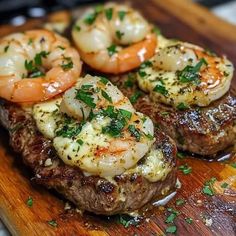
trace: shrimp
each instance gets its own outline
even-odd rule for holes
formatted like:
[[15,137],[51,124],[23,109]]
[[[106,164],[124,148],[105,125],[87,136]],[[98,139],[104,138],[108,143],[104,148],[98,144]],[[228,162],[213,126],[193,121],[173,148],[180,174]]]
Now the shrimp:
[[[119,109],[123,109],[133,113],[135,111],[133,107],[128,98],[124,96],[121,92],[116,86],[112,85],[110,81],[103,77],[94,77],[87,74],[83,79],[79,80],[75,86],[65,92],[60,108],[62,112],[74,118],[79,120],[83,120],[88,118],[91,111],[96,112],[109,106],[113,106]],[[91,95],[89,100],[88,96],[81,97],[86,93]],[[80,96],[80,99],[77,97]]]
[[180,109],[185,109],[192,105],[203,106],[208,106],[211,102],[216,100],[223,96],[229,89],[233,74],[234,69],[232,63],[224,57],[220,57],[206,51],[202,48],[192,44],[181,42],[172,42],[160,49],[150,61],[142,66],[138,73],[138,82],[140,87],[144,90],[150,93],[151,98],[156,101],[162,102]]
[[0,44],[0,97],[1,97],[12,102],[23,103],[28,102],[32,103],[46,100],[55,96],[69,88],[76,83],[77,79],[81,72],[81,68],[82,64],[78,52],[72,48],[67,40],[58,35],[46,30],[32,30],[21,33],[15,33],[1,39]]
[[83,60],[91,67],[102,72],[116,74],[123,73],[138,67],[141,63],[150,58],[154,55],[157,43],[157,38],[155,34],[151,32],[151,27],[139,13],[128,6],[110,3],[99,9],[89,9],[82,18],[79,18],[73,28],[72,33],[73,39],[78,49]]
[[[56,117],[58,126],[54,133],[53,140],[54,147],[60,157],[66,164],[70,165],[77,166],[88,174],[97,175],[104,177],[122,174],[126,170],[136,165],[139,160],[147,154],[155,141],[154,134],[154,126],[150,118],[140,113],[135,111],[128,99],[113,85],[109,81],[99,77],[93,77],[88,75],[77,83],[73,91],[74,87],[67,91],[63,96],[60,108],[60,112],[65,113],[65,120],[60,121]],[[44,109],[49,106],[44,105]],[[37,107],[38,111],[41,108]]]

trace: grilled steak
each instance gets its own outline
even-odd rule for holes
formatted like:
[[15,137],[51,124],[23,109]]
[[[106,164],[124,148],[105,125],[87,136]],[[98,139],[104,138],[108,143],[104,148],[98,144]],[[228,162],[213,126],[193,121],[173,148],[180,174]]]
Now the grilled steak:
[[0,106],[0,120],[4,127],[9,131],[10,137],[10,144],[16,152],[21,153],[25,164],[31,168],[36,182],[45,186],[56,190],[80,208],[97,214],[112,215],[112,214],[129,212],[138,209],[151,200],[161,196],[166,193],[175,186],[176,180],[175,158],[176,152],[176,148],[174,143],[168,136],[161,132],[156,131],[156,147],[162,150],[165,162],[169,164],[174,169],[162,180],[155,182],[150,182],[142,176],[136,173],[132,174],[124,174],[116,177],[110,181],[104,178],[97,176],[85,176],[82,171],[78,168],[66,165],[61,160],[56,154],[51,142],[40,134],[31,115],[16,105],[3,102]]
[[[236,97],[231,93],[227,94],[207,107],[203,108],[194,108],[183,110],[177,110],[169,106],[152,102],[148,95],[143,94],[134,105],[135,109],[149,116],[158,127],[172,138],[173,138],[179,149],[206,156],[213,155],[234,144],[236,139]],[[126,87],[124,83],[128,80],[126,75],[121,77],[113,77],[112,79],[113,83],[117,84],[121,91],[129,98],[139,91],[136,85]]]

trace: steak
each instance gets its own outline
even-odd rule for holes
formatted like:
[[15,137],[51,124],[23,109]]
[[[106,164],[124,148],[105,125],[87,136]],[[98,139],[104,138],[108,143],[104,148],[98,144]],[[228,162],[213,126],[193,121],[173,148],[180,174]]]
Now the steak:
[[43,137],[37,129],[35,122],[30,113],[26,112],[19,106],[2,101],[0,105],[0,120],[3,126],[9,131],[10,143],[14,150],[22,155],[23,161],[32,170],[33,176],[33,180],[37,183],[45,186],[50,189],[54,189],[63,195],[64,197],[72,202],[82,210],[90,211],[96,214],[112,215],[113,214],[131,212],[141,207],[150,201],[162,196],[174,188],[176,181],[176,169],[175,165],[176,147],[173,141],[166,135],[158,130],[155,134],[156,140],[155,147],[161,149],[164,156],[165,162],[173,168],[166,177],[159,181],[155,182],[151,182],[137,173],[129,174],[124,174],[117,176],[110,180],[96,176],[85,176],[81,170],[77,167],[68,166],[57,156],[50,140]]
[[[234,96],[235,92],[231,91],[218,100],[203,108],[197,107],[184,110],[178,110],[164,104],[153,102],[147,94],[142,93],[142,94],[134,105],[135,109],[149,116],[160,130],[161,130],[171,137],[176,142],[178,149],[205,156],[212,156],[232,145],[235,144],[236,138],[236,97]],[[125,75],[120,77],[114,77],[111,79],[113,83],[117,85],[122,92],[129,98],[136,92],[141,92],[136,85],[128,87],[124,85],[127,80],[127,76]]]

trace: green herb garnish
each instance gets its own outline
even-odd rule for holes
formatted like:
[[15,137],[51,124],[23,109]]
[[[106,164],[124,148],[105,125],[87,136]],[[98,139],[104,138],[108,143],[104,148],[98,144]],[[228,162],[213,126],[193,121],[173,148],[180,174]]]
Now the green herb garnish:
[[154,26],[152,30],[152,32],[156,34],[157,35],[161,35],[161,31],[160,28],[159,28],[156,26]]
[[165,86],[161,84],[157,84],[153,90],[154,91],[159,93],[165,96],[165,98],[168,94],[168,91],[165,87]]
[[84,23],[89,24],[87,25],[92,25],[96,19],[96,18],[98,14],[96,11],[88,15],[84,18]]
[[213,176],[210,180],[206,181],[203,187],[202,192],[207,195],[212,196],[215,194],[213,187],[213,185],[216,180],[215,176],[214,178]]
[[120,20],[123,21],[126,14],[126,12],[124,11],[119,11],[118,14]]
[[26,203],[28,207],[32,207],[33,205],[33,198],[30,196],[29,196],[26,202]]
[[62,63],[64,64],[61,65],[61,66],[64,71],[67,71],[73,68],[73,63],[71,58],[69,57],[67,57],[63,58],[67,61]]
[[225,182],[221,184],[221,188],[227,188],[229,184]]
[[50,226],[55,227],[59,226],[58,225],[56,221],[57,220],[51,220],[47,222]]
[[110,81],[106,78],[101,76],[100,77],[100,82],[101,82],[105,85]]
[[184,205],[185,204],[185,200],[183,199],[177,199],[176,201],[176,205],[179,206]]
[[107,8],[109,9],[105,9],[105,14],[107,19],[110,21],[112,18],[113,13],[113,9],[111,8]]
[[186,164],[179,166],[179,168],[178,169],[182,171],[182,173],[186,175],[191,173],[192,172],[192,168],[189,166],[188,166],[187,162]]
[[96,104],[94,102],[94,98],[92,96],[92,92],[91,92],[87,89],[85,87],[81,87],[81,89],[78,89],[75,97],[77,99],[84,102],[87,105],[92,108],[95,108],[96,106]]
[[231,163],[230,166],[234,168],[236,168],[236,161],[235,163]]
[[116,31],[116,35],[118,39],[121,39],[124,34],[125,33],[123,33],[120,31]]
[[185,103],[182,102],[178,104],[177,107],[178,110],[185,110],[189,108]]
[[76,25],[75,24],[74,29],[79,32],[81,29],[82,28],[78,25]]
[[138,73],[140,77],[145,77],[147,74],[145,71],[139,70]]
[[129,124],[128,129],[132,136],[134,136],[136,139],[136,141],[140,141],[141,135],[140,131],[137,129],[136,129],[134,125],[130,125]]
[[187,65],[183,70],[178,72],[178,77],[180,82],[185,83],[194,82],[197,86],[200,82],[199,77],[199,72],[202,66],[207,64],[206,60],[203,58],[194,66]]
[[138,98],[140,98],[142,95],[143,94],[139,91],[134,91],[136,92],[132,95],[131,96],[129,99],[132,104],[135,104],[137,102]]
[[102,89],[101,93],[104,98],[111,103],[112,103],[112,98],[103,90]]
[[173,234],[177,231],[177,227],[174,225],[167,227],[165,231],[166,233],[170,233]]
[[6,53],[8,51],[9,47],[9,45],[8,45],[4,47],[4,53]]
[[116,45],[111,45],[111,46],[107,48],[109,56],[111,56],[115,54],[116,52],[117,54],[117,50]]
[[192,224],[193,220],[192,218],[188,217],[189,218],[185,218],[185,220],[188,224]]

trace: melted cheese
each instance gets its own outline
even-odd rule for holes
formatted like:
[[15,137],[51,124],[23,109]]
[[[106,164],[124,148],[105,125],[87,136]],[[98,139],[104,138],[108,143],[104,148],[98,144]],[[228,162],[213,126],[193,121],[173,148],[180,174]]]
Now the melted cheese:
[[59,98],[36,104],[33,108],[33,116],[36,122],[36,124],[39,130],[46,138],[53,139],[55,136],[55,131],[57,128],[57,121],[61,119],[61,115],[58,113],[59,109],[59,106],[61,102],[62,98]]

